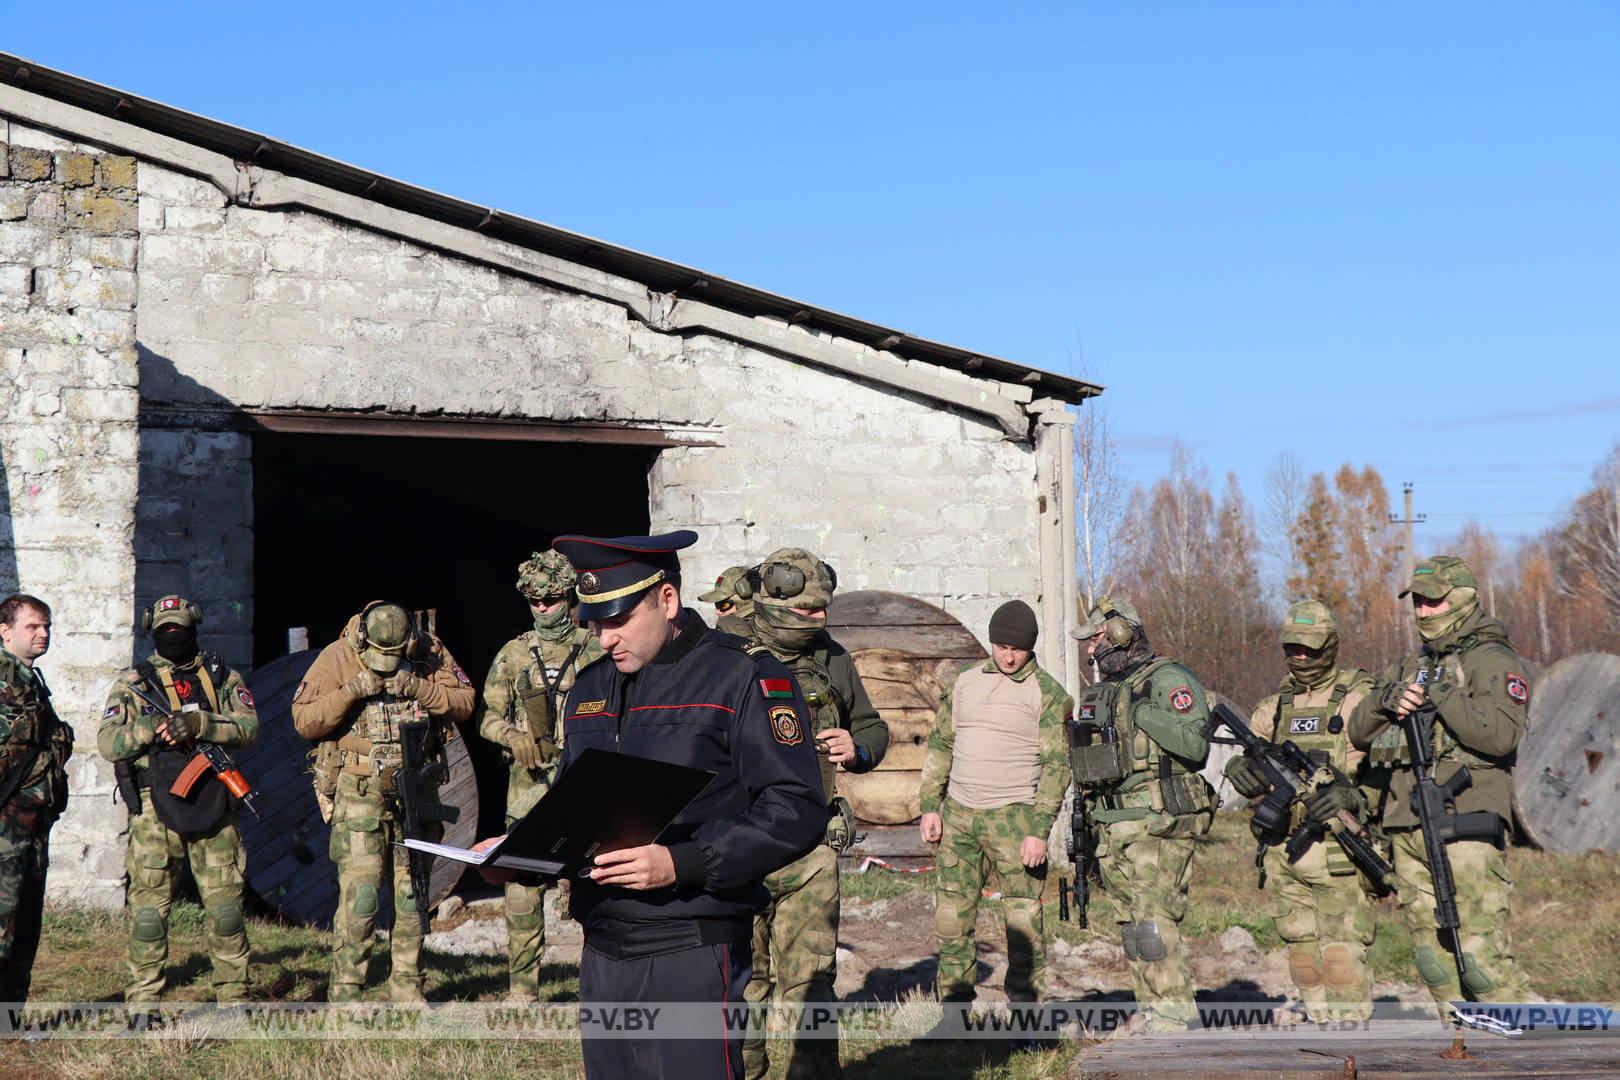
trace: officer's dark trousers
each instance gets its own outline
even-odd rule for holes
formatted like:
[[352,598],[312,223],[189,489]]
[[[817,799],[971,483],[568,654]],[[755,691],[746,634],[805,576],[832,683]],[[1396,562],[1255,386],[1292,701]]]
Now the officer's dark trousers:
[[730,944],[704,945],[648,957],[614,959],[590,947],[588,938],[582,953],[579,979],[581,1004],[603,1003],[714,1002],[713,1038],[666,1038],[629,1037],[597,1027],[582,1025],[585,1072],[593,1080],[632,1078],[651,1080],[729,1080],[742,1077],[742,1024],[727,1025],[723,1010],[745,1009],[743,992],[751,973],[751,942],[746,938]]

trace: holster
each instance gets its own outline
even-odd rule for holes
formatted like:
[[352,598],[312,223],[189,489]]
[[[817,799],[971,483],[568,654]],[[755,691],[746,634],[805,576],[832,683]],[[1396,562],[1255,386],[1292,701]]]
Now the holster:
[[114,764],[116,789],[128,808],[129,815],[133,817],[142,813],[143,804],[133,759],[125,759]]

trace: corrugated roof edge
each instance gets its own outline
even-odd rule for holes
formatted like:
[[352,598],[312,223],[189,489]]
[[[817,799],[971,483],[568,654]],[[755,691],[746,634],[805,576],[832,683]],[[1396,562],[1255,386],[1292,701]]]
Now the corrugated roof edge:
[[0,82],[220,153],[238,161],[255,163],[329,188],[646,284],[654,290],[682,295],[751,316],[773,316],[807,328],[819,329],[899,356],[1031,388],[1036,395],[1076,404],[1103,391],[1100,385],[914,336],[903,332],[758,289],[689,267],[496,209],[477,205],[354,166],[247,130],[99,84],[16,55],[0,51]]

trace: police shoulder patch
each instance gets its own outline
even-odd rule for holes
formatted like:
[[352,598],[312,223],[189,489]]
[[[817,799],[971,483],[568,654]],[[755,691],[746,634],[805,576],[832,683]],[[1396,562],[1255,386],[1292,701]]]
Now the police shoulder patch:
[[803,742],[803,728],[796,711],[792,706],[779,705],[770,708],[769,717],[773,736],[779,744],[791,746]]
[[1507,673],[1505,681],[1506,693],[1510,699],[1520,704],[1526,703],[1528,699],[1528,683],[1525,677],[1519,674]]
[[1190,687],[1182,684],[1171,691],[1168,698],[1169,703],[1174,710],[1180,713],[1189,713],[1194,705],[1195,699]]

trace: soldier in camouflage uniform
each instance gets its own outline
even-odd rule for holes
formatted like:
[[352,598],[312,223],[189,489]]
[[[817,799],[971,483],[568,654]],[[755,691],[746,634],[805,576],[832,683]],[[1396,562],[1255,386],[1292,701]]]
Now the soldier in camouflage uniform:
[[1140,1011],[1129,1030],[1180,1031],[1193,1019],[1193,991],[1179,927],[1184,917],[1196,840],[1209,832],[1215,807],[1214,792],[1199,774],[1208,753],[1204,728],[1209,712],[1204,690],[1193,674],[1176,660],[1154,655],[1134,607],[1122,599],[1102,597],[1074,636],[1085,642],[1101,680],[1080,693],[1071,732],[1070,757],[1077,793],[1084,798],[1087,817],[1098,826],[1096,854],[1103,887],[1121,905],[1121,936]]
[[419,722],[433,725],[427,751],[437,760],[417,792],[429,820],[424,839],[438,840],[443,828],[430,817],[439,812],[438,789],[444,778],[443,743],[457,736],[456,724],[471,716],[476,691],[441,641],[420,629],[411,613],[398,604],[378,601],[367,605],[319,655],[296,690],[292,705],[294,723],[301,736],[318,743],[313,752],[316,795],[331,823],[330,856],[338,870],[341,895],[334,919],[335,943],[329,1001],[356,1001],[363,992],[383,883],[391,874],[394,904],[389,995],[393,1001],[423,1001],[423,974],[419,965],[423,934],[417,905],[429,899],[416,897],[410,886],[407,857],[393,846],[403,838],[395,816],[394,783],[401,760],[400,726]]
[[714,587],[698,596],[699,601],[714,604],[717,617],[716,628],[743,638],[751,636],[750,621],[754,612],[753,600],[739,596],[739,582],[746,589],[745,579],[749,568],[741,565],[729,567],[716,579]]
[[[560,720],[564,701],[579,671],[603,655],[597,639],[573,621],[571,609],[577,575],[566,559],[554,550],[534,554],[518,568],[517,589],[529,604],[535,627],[506,643],[496,656],[486,678],[478,727],[482,737],[501,746],[509,767],[505,823],[508,830],[536,804],[554,779],[561,740]],[[544,886],[511,881],[505,887],[509,948],[509,997],[515,1002],[537,1001],[539,966],[544,943]]]
[[1064,730],[1074,701],[1033,658],[1038,629],[1033,609],[1016,599],[1000,606],[990,620],[991,659],[966,666],[943,696],[927,743],[920,789],[920,835],[925,842],[939,845],[936,858],[935,925],[939,953],[937,991],[941,1001],[973,1001],[975,994],[977,913],[988,871],[999,881],[1008,953],[1005,993],[1014,1002],[1033,1002],[1039,999],[1045,964],[1044,922],[1040,898],[1046,873],[1047,838],[1065,791]]
[[[796,1004],[837,1000],[834,991],[839,904],[838,855],[853,842],[853,813],[847,800],[836,795],[837,767],[856,774],[870,771],[884,758],[889,731],[870,700],[849,653],[826,632],[826,612],[837,584],[831,567],[801,548],[781,548],[732,584],[741,604],[751,604],[750,636],[791,669],[812,715],[812,736],[820,759],[823,794],[829,808],[827,841],[765,879],[771,902],[753,921],[753,972],[744,999],[756,1004],[775,999]],[[795,1041],[787,1070],[790,1078],[840,1076],[837,1039],[819,1038]],[[752,1080],[765,1076],[768,1069],[766,1039],[755,1034],[743,1046],[744,1074]]]
[[[243,749],[256,741],[259,725],[252,697],[239,674],[214,653],[199,650],[197,631],[203,612],[184,597],[168,595],[143,614],[142,625],[152,633],[154,653],[112,683],[97,734],[98,751],[112,764],[130,813],[126,863],[129,878],[127,902],[132,915],[127,961],[130,978],[124,994],[127,1002],[156,1002],[166,986],[167,929],[174,889],[189,863],[203,906],[216,1000],[223,1003],[246,1001],[249,953],[243,909],[243,885],[246,860],[239,829],[237,803],[211,769],[197,782],[188,798],[172,795],[169,787],[196,755],[195,742]],[[137,695],[133,686],[164,705],[170,717]]]
[[1433,884],[1418,819],[1409,801],[1414,785],[1408,748],[1399,722],[1428,699],[1438,710],[1432,734],[1437,779],[1443,783],[1465,766],[1474,782],[1456,798],[1456,813],[1488,812],[1500,818],[1504,837],[1512,822],[1512,772],[1518,744],[1528,729],[1530,686],[1527,665],[1511,646],[1504,624],[1480,609],[1475,577],[1461,559],[1444,554],[1419,563],[1403,596],[1411,595],[1422,648],[1385,671],[1349,719],[1353,745],[1369,752],[1369,765],[1392,769],[1382,822],[1393,843],[1393,862],[1402,913],[1413,935],[1417,970],[1444,1014],[1451,1000],[1523,1002],[1529,989],[1515,959],[1508,926],[1512,883],[1502,847],[1485,840],[1458,840],[1448,845],[1455,884],[1466,975],[1459,979],[1455,960],[1438,935]]
[[[1365,1020],[1371,1017],[1371,973],[1364,955],[1374,936],[1373,911],[1365,883],[1338,842],[1326,833],[1290,863],[1281,837],[1269,837],[1262,867],[1273,896],[1275,929],[1286,945],[1290,975],[1312,1020]],[[1371,675],[1359,669],[1338,666],[1339,638],[1331,611],[1319,601],[1301,601],[1289,607],[1280,637],[1289,672],[1278,693],[1263,699],[1252,714],[1251,730],[1275,744],[1290,740],[1304,752],[1322,757],[1351,783],[1358,777],[1365,754],[1350,745],[1346,719],[1372,688]],[[1240,795],[1253,799],[1267,793],[1267,783],[1245,754],[1230,759],[1224,772]],[[1306,822],[1305,799],[1295,803],[1286,833],[1290,836]],[[1348,809],[1361,812],[1361,798],[1351,790]]]
[[41,929],[49,854],[49,830],[65,807],[68,796],[66,765],[72,753],[73,730],[56,716],[50,702],[50,691],[35,663],[50,647],[51,612],[46,602],[25,594],[13,594],[0,603],[0,1002],[21,1003],[27,999]]

